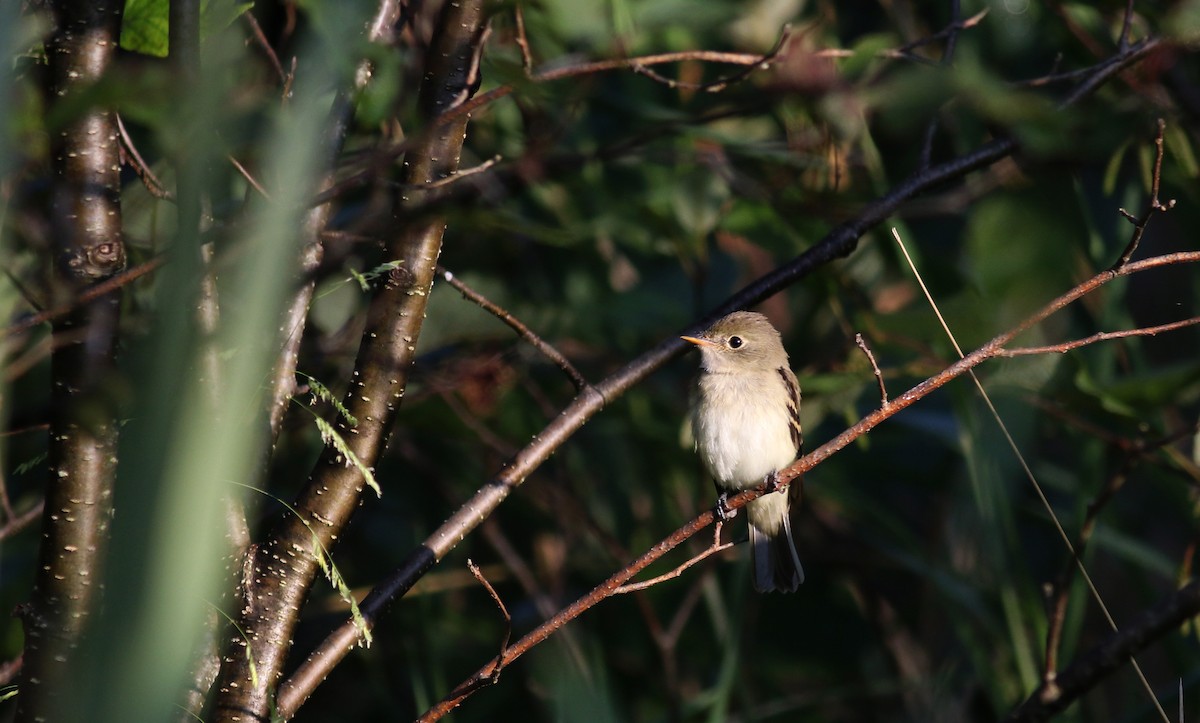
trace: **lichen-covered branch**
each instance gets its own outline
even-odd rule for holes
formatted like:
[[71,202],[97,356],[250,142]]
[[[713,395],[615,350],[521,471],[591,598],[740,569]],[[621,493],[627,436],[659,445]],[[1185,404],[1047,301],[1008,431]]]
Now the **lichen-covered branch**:
[[[62,682],[71,676],[71,667],[96,607],[111,514],[112,483],[115,469],[116,425],[99,401],[98,387],[111,368],[119,309],[115,293],[92,299],[55,320],[51,331],[63,343],[55,344],[51,362],[52,394],[47,489],[37,576],[30,601],[21,609],[26,637],[17,720],[53,719],[65,713]],[[71,299],[87,284],[113,275],[125,266],[119,198],[119,136],[113,111],[102,108],[89,108],[51,135],[53,206],[49,213],[56,255],[56,302]],[[46,46],[50,67],[48,103],[53,104],[86,88],[102,76],[115,54],[123,4],[114,0],[76,1],[51,3],[55,28]]]

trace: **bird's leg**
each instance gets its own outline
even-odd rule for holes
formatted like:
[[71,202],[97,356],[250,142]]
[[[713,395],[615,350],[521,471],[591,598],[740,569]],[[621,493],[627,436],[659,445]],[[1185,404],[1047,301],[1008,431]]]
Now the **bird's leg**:
[[714,511],[719,521],[722,522],[729,520],[737,516],[737,510],[728,508],[728,491],[722,491],[719,495]]
[[764,482],[767,490],[764,492],[764,496],[780,490],[779,485],[780,485],[778,471],[773,471],[767,475]]

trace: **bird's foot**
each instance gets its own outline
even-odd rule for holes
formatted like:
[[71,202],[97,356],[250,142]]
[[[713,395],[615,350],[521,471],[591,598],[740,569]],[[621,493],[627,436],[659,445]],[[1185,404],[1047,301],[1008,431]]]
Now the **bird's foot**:
[[724,522],[729,520],[737,516],[737,510],[728,508],[728,492],[721,492],[718,498],[715,508],[715,513],[719,521]]
[[764,496],[780,490],[781,492],[778,471],[774,471],[766,476],[764,483],[766,487],[766,491],[764,492]]

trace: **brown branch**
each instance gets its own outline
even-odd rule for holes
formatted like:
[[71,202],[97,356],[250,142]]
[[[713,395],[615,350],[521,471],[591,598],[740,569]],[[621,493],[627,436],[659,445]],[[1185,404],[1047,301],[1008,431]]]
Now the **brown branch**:
[[872,352],[861,333],[857,333],[855,337],[855,343],[865,354],[870,364],[878,385],[880,393],[881,406],[887,406],[888,402],[888,397],[886,388],[881,371]]
[[1161,117],[1157,122],[1157,132],[1155,138],[1156,152],[1152,178],[1150,199],[1144,212],[1140,217],[1136,217],[1122,207],[1118,212],[1134,225],[1134,230],[1130,241],[1112,268],[1119,268],[1128,262],[1138,247],[1147,226],[1153,215],[1157,212],[1166,212],[1175,206],[1176,201],[1172,199],[1165,203],[1160,202],[1159,195],[1162,163],[1164,156],[1164,144],[1165,122]]
[[532,55],[525,28],[523,9],[523,5],[519,2],[514,5],[514,15],[516,30],[516,42],[521,51],[522,61],[522,66],[525,73],[526,77],[531,77],[533,73],[533,62]]
[[522,338],[561,369],[569,378],[578,392],[590,386],[586,380],[563,354],[542,339],[508,311],[488,299],[464,283],[451,272],[438,264],[436,268],[437,274],[465,297],[496,317],[511,328]]
[[41,517],[44,509],[44,500],[39,500],[36,504],[24,512],[11,516],[0,528],[0,542],[14,536],[31,525],[35,521]]
[[[778,485],[785,486],[873,429],[887,419],[987,360],[1003,356],[1000,352],[1013,339],[1068,305],[1116,278],[1167,265],[1200,263],[1200,252],[1186,252],[1151,258],[1129,264],[1116,272],[1105,271],[1080,284],[1047,304],[1019,324],[898,397],[887,405],[869,414],[851,427],[778,473]],[[509,655],[498,663],[506,665],[547,638],[563,625],[616,592],[630,578],[715,520],[714,512],[709,510],[687,523],[550,620],[522,638],[509,648]],[[478,689],[486,685],[495,663],[488,663],[422,716],[421,721],[438,720]],[[776,490],[779,486],[762,485],[727,498],[726,507],[735,511],[765,493]]]
[[1074,553],[1063,568],[1053,586],[1053,598],[1048,607],[1048,626],[1042,687],[1052,695],[1057,694],[1057,662],[1070,594],[1070,586],[1079,561],[1092,536],[1099,513],[1126,482],[1132,466],[1130,457],[1126,457],[1118,471],[1109,477],[1100,493],[1088,504],[1084,520],[1072,546]]
[[226,157],[239,173],[264,199],[270,200],[271,196],[266,190],[234,156],[230,155]]
[[289,83],[289,76],[284,70],[275,49],[271,46],[255,16],[252,12],[246,12],[241,15],[249,27],[257,45],[261,48],[279,77],[281,83],[285,84]]
[[485,588],[496,604],[505,622],[505,633],[501,642],[499,652],[496,658],[497,664],[494,669],[490,683],[497,683],[502,669],[498,663],[505,658],[512,630],[512,619],[500,597],[478,567],[472,560],[468,559],[467,566],[472,574]]
[[1170,595],[1123,627],[1107,636],[1102,642],[1080,657],[1056,676],[1053,686],[1042,685],[1024,702],[1005,718],[1006,723],[1021,723],[1046,720],[1064,709],[1098,684],[1102,679],[1122,666],[1136,653],[1175,630],[1200,612],[1200,581],[1194,581]]
[[1151,336],[1200,324],[1200,316],[1154,326],[1109,332],[1101,332],[1079,339],[1052,345],[1032,347],[1023,347],[1003,350],[996,356],[1007,357],[1014,357],[1036,355],[1051,353],[1064,353],[1097,342],[1132,337]]
[[715,554],[734,547],[736,542],[720,543],[720,530],[723,523],[719,519],[715,524],[714,541],[708,548],[668,572],[642,582],[625,584],[612,591],[612,595],[624,594],[643,590],[668,580],[678,578],[684,572],[700,562]]
[[[405,594],[420,577],[447,554],[604,405],[686,350],[689,345],[673,334],[600,383],[584,389],[539,434],[420,545],[385,579],[376,585],[359,606],[368,625],[374,625],[389,603]],[[1018,147],[1012,138],[995,140],[965,155],[913,173],[795,259],[773,270],[732,296],[689,330],[702,328],[729,312],[752,306],[835,259],[849,255],[867,230],[882,222],[910,198],[1007,157]],[[307,696],[357,643],[358,633],[353,621],[346,621],[328,635],[280,689],[280,708],[293,711],[298,700]],[[1102,81],[1161,45],[1159,39],[1149,38],[1134,44],[1126,51],[1095,66],[1094,75],[1087,77],[1061,105],[1073,104],[1096,88]],[[890,402],[888,413],[900,410],[902,398]],[[1132,263],[1122,270],[1110,273],[1109,278],[1140,266]],[[810,459],[823,452],[824,446],[802,459]],[[481,96],[463,106],[478,107]],[[626,578],[611,582],[614,588],[624,583]],[[607,61],[608,65],[621,66],[625,61]],[[501,97],[512,90],[496,89]]]
[[645,76],[670,88],[715,93],[723,91],[732,84],[744,80],[751,74],[774,64],[785,47],[791,36],[791,27],[785,25],[774,47],[764,55],[760,56],[756,62],[747,64],[744,69],[736,73],[705,83],[690,83],[668,78],[652,70],[644,64],[635,64],[630,68],[635,72]]
[[497,155],[469,169],[458,171],[444,178],[436,180],[424,186],[427,189],[436,188],[440,188],[451,185],[460,180],[487,171],[501,161],[501,156]]
[[44,323],[54,321],[67,315],[81,306],[101,298],[122,287],[161,267],[166,260],[166,256],[158,256],[138,266],[128,269],[100,282],[82,289],[75,298],[51,309],[27,316],[4,330],[3,337],[8,338],[27,331]]
[[150,194],[155,197],[166,200],[173,200],[174,196],[161,182],[149,167],[141,156],[127,131],[119,114],[116,117],[116,122],[120,135],[126,157]]
[[1084,518],[1073,547],[1075,554],[1062,570],[1049,592],[1052,599],[1048,605],[1048,627],[1043,678],[1043,688],[1047,695],[1057,695],[1057,660],[1070,592],[1070,582],[1076,567],[1076,562],[1091,538],[1100,512],[1107,506],[1126,482],[1136,461],[1163,447],[1170,445],[1181,439],[1193,436],[1200,427],[1200,422],[1152,440],[1143,437],[1131,440],[1111,434],[1093,425],[1089,421],[1072,419],[1071,421],[1125,454],[1118,470],[1110,476],[1101,490],[1087,505]]

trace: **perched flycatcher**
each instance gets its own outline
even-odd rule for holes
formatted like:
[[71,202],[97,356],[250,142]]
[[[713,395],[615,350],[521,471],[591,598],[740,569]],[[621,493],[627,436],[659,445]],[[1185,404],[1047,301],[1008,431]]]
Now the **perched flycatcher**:
[[[758,486],[795,460],[803,447],[799,414],[801,393],[779,333],[763,314],[742,311],[725,316],[700,335],[681,337],[699,347],[702,355],[700,376],[692,412],[693,434],[697,450],[720,490],[722,510],[726,494]],[[754,584],[756,591],[794,592],[805,577],[793,540],[790,521],[791,503],[799,504],[800,484],[798,479],[788,487],[787,494],[768,493],[747,504]]]

